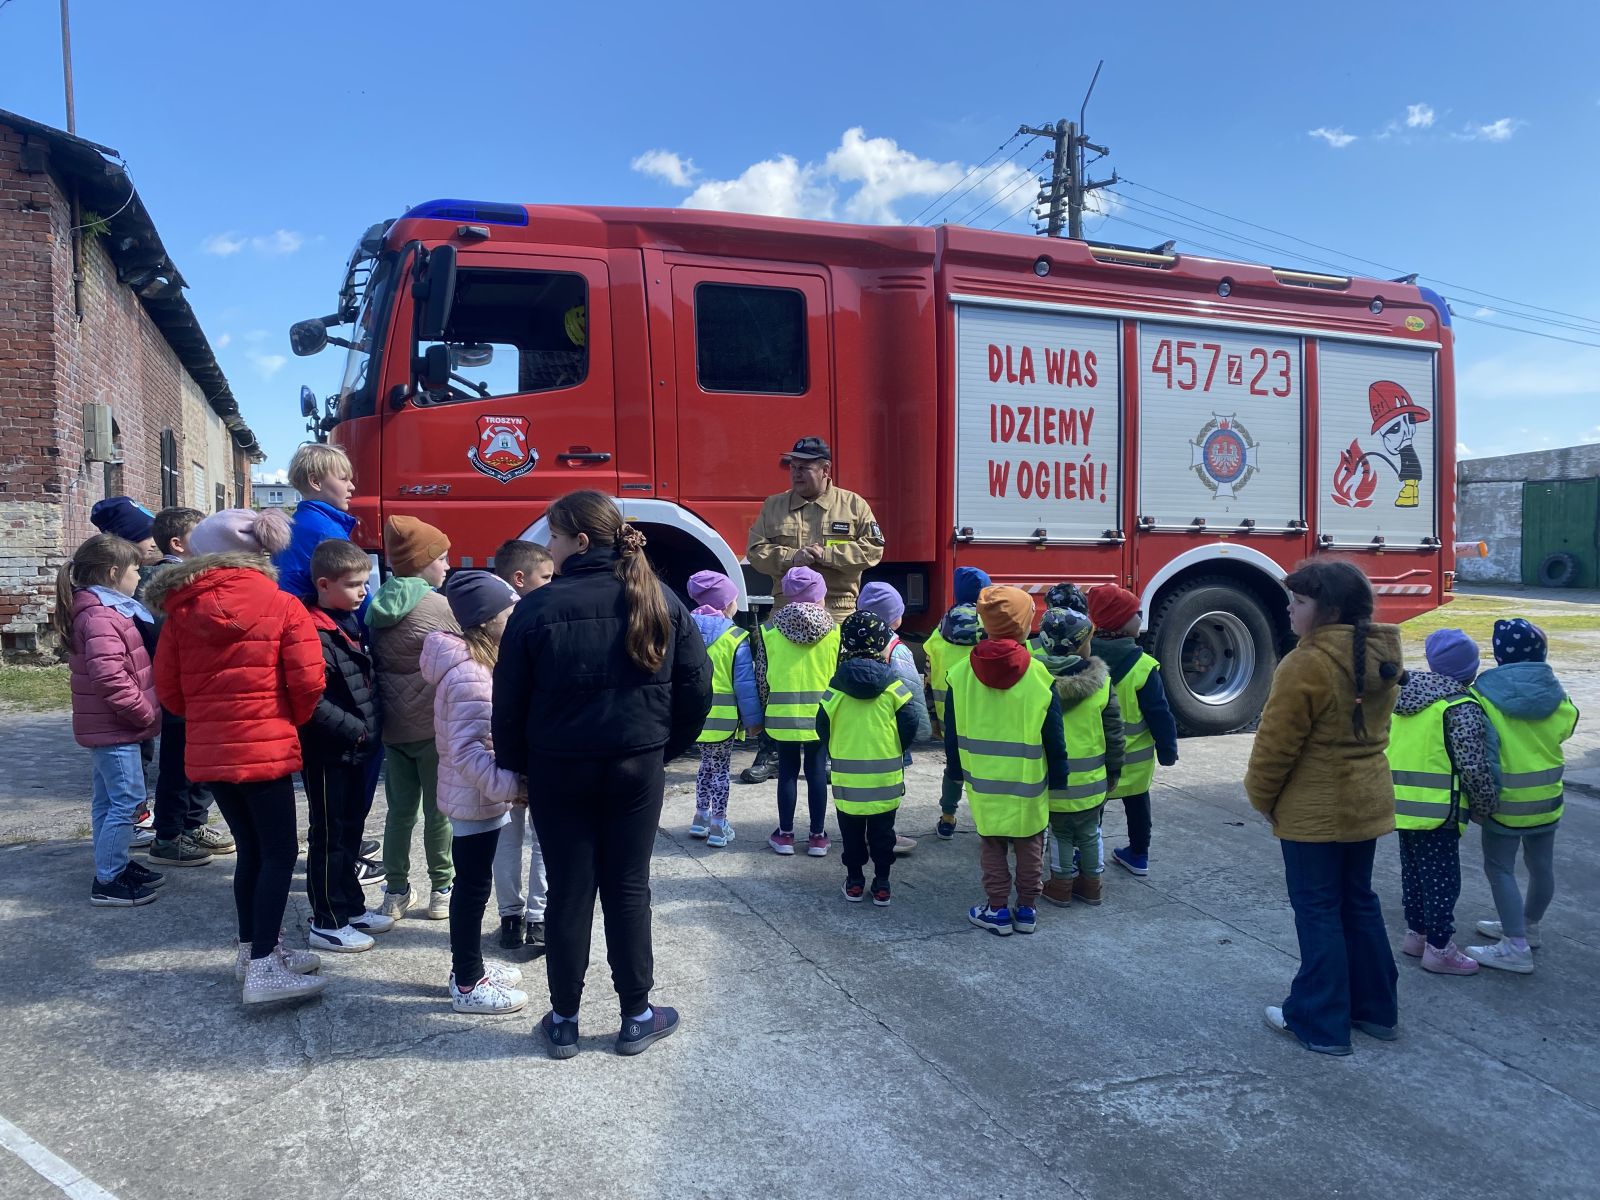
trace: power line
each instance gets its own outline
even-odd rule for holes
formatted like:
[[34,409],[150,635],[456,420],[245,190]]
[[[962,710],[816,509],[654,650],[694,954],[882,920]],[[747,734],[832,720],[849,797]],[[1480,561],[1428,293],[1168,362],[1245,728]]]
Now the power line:
[[939,218],[948,216],[957,203],[969,195],[996,172],[1009,165],[1016,165],[1017,159],[1026,152],[1035,139],[1030,137],[1007,158],[997,163],[939,209],[930,218],[930,223],[936,223]]
[[[924,215],[936,206],[975,172],[989,163],[1021,135],[1019,131],[1014,133],[984,160],[968,169],[965,174],[942,193],[931,201],[907,223],[916,226]],[[10,0],[0,0],[1,7]]]
[[958,223],[965,225],[971,225],[989,211],[1012,195],[1022,186],[1029,183],[1037,185],[1038,181],[1032,171],[1045,161],[1045,156],[1041,155],[1006,189],[970,213]]
[[1457,319],[1495,328],[1597,349],[1600,349],[1600,342],[1585,341],[1560,335],[1503,324],[1464,314],[1452,314]]

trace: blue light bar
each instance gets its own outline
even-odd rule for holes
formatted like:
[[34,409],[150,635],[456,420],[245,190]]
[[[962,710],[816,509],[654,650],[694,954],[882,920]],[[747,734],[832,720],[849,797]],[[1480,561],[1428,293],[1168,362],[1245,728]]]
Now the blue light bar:
[[519,226],[528,226],[527,209],[521,205],[454,199],[438,199],[419,204],[406,212],[403,218],[420,218]]
[[1446,301],[1439,293],[1429,288],[1419,286],[1418,290],[1422,298],[1437,311],[1442,328],[1450,328],[1452,324],[1451,315]]

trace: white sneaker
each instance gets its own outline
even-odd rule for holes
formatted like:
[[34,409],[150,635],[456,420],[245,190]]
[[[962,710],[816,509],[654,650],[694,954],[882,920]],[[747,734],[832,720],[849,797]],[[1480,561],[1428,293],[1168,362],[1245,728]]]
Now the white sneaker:
[[152,845],[156,840],[156,835],[153,829],[136,827],[130,842],[130,849],[141,849]]
[[[280,938],[273,952],[286,969],[296,974],[310,974],[319,971],[321,964],[320,957],[312,951],[303,949],[291,949],[283,944],[281,930]],[[235,980],[241,983],[245,981],[252,943],[241,941],[238,945],[235,967]]]
[[[1476,928],[1479,933],[1490,938],[1500,939],[1504,937],[1502,922],[1495,920],[1481,920],[1476,923]],[[1526,927],[1526,940],[1531,948],[1540,948],[1541,942],[1539,924],[1535,922],[1527,922]]]
[[408,915],[410,896],[409,886],[404,892],[390,892],[386,884],[382,890],[383,899],[380,910],[381,914],[395,921],[399,921]]
[[274,953],[264,958],[249,961],[242,991],[243,1002],[247,1005],[291,1001],[305,999],[320,993],[326,986],[327,980],[320,976],[294,973],[287,969],[278,954]]
[[479,1015],[503,1015],[518,1012],[528,1003],[527,993],[497,981],[488,973],[468,992],[462,993],[456,985],[455,977],[452,972],[448,985],[453,1011]]
[[1470,946],[1464,951],[1467,955],[1485,967],[1521,974],[1532,974],[1535,968],[1531,949],[1517,949],[1507,939],[1484,946]]
[[308,938],[309,945],[316,950],[338,953],[356,953],[370,950],[376,944],[373,938],[347,924],[336,929],[324,929],[314,926],[309,929]]
[[381,913],[369,910],[359,915],[351,918],[348,923],[350,927],[367,934],[376,934],[386,932],[392,929],[396,923],[394,918],[385,915]]
[[450,900],[452,889],[448,887],[442,890],[432,890],[426,912],[426,917],[431,920],[446,920],[449,916]]

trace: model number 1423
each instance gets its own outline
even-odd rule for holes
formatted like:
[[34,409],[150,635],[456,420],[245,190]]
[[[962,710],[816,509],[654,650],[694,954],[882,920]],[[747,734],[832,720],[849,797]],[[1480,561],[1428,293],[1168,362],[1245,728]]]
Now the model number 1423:
[[1150,367],[1151,374],[1162,377],[1168,389],[1209,392],[1220,385],[1248,386],[1249,395],[1287,397],[1293,392],[1292,360],[1288,350],[1253,347],[1242,353],[1224,353],[1224,348],[1218,343],[1164,339],[1156,343]]

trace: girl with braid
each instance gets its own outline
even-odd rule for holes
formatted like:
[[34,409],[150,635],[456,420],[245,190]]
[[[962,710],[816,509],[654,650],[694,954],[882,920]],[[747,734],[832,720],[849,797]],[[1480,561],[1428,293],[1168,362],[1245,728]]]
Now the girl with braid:
[[1396,1038],[1398,974],[1371,877],[1377,839],[1395,828],[1394,790],[1386,754],[1392,714],[1403,674],[1398,626],[1373,623],[1374,593],[1363,573],[1349,562],[1322,559],[1306,562],[1286,578],[1291,626],[1300,643],[1279,665],[1260,723],[1244,783],[1252,806],[1265,815],[1280,843],[1302,961],[1284,1004],[1264,1009],[1269,1028],[1294,1035],[1308,1050],[1335,1055],[1350,1054],[1352,1028],[1382,1041]]

